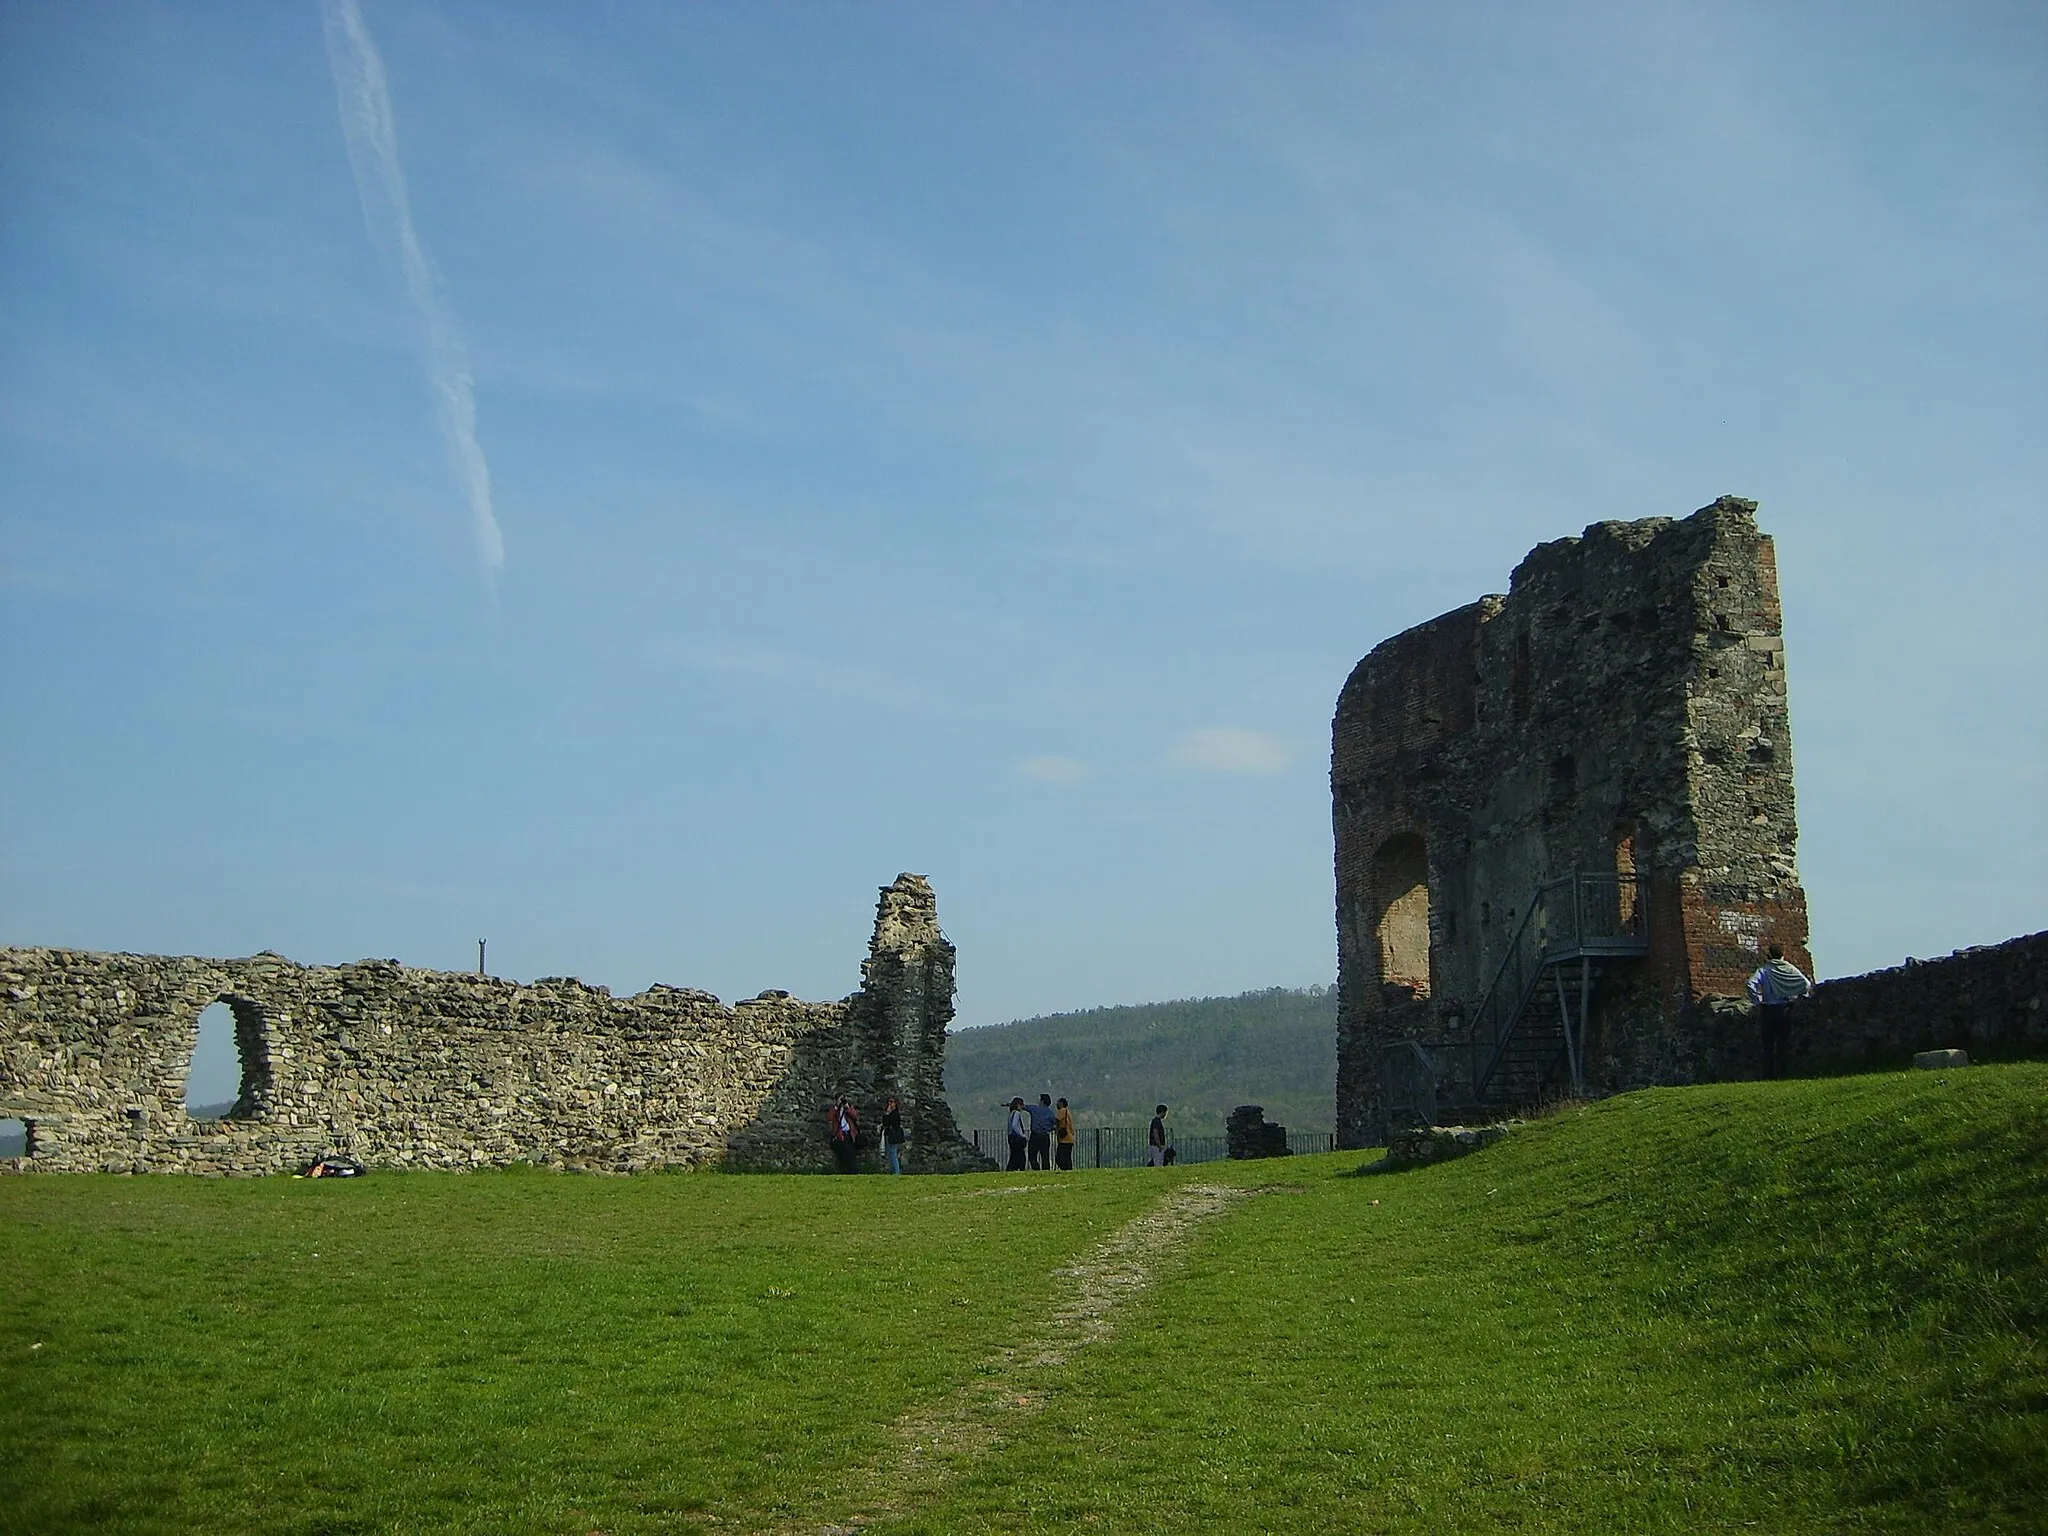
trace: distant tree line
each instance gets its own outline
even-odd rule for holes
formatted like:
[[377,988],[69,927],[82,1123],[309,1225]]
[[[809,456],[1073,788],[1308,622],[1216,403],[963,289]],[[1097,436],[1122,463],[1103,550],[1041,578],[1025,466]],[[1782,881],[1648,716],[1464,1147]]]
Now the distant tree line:
[[1264,1105],[1268,1120],[1304,1130],[1329,1130],[1333,1125],[1335,1086],[1335,988],[1273,988],[1232,996],[1093,1009],[957,1031],[948,1038],[945,1077],[947,1097],[962,1126],[995,1126],[1011,1095],[1068,1097],[1079,1127],[1143,1124],[1159,1101],[1172,1105],[1175,1127],[1188,1134],[1220,1134],[1228,1111],[1241,1103]]

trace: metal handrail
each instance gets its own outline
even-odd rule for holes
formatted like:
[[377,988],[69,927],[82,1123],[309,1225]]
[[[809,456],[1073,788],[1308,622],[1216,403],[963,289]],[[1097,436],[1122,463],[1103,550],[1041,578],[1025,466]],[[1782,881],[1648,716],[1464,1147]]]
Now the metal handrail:
[[[1644,953],[1648,946],[1647,910],[1636,874],[1599,874],[1578,871],[1540,883],[1488,988],[1475,1011],[1470,1039],[1473,1097],[1481,1098],[1498,1070],[1515,1031],[1547,967],[1564,959],[1594,955],[1629,956]],[[1568,906],[1569,924],[1560,935],[1551,926],[1553,907],[1562,919]],[[1532,954],[1526,941],[1533,926],[1536,933]],[[1567,1050],[1577,1066],[1567,1024]],[[1488,1050],[1484,1069],[1478,1065],[1481,1049]],[[1512,1011],[1503,1011],[1504,1000],[1512,997]],[[1557,895],[1569,889],[1568,905]],[[1506,986],[1513,966],[1514,983]]]
[[[1419,1040],[1401,1039],[1389,1043],[1382,1048],[1381,1079],[1387,1123],[1414,1121],[1427,1125],[1435,1123],[1437,1108],[1436,1080],[1437,1063]],[[1417,1085],[1417,1091],[1396,1092],[1396,1082]],[[1400,1111],[1408,1112],[1404,1120]]]
[[[1498,1065],[1512,1031],[1512,1024],[1526,1006],[1529,994],[1542,974],[1540,938],[1536,944],[1537,962],[1524,973],[1523,959],[1526,941],[1540,910],[1545,887],[1541,886],[1526,910],[1489,985],[1474,1010],[1468,1042],[1471,1055],[1472,1098],[1479,1100]],[[1512,984],[1514,1010],[1504,1027],[1499,1018],[1500,1000],[1510,994],[1509,981],[1511,967],[1515,978]],[[1480,1068],[1480,1050],[1491,1046],[1483,1073]]]

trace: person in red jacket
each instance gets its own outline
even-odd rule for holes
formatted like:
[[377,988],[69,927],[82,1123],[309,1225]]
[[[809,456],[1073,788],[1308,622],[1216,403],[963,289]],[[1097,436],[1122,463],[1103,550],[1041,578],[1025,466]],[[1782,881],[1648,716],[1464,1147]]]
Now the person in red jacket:
[[839,1173],[853,1173],[857,1171],[857,1155],[859,1132],[859,1113],[846,1095],[838,1097],[828,1120],[828,1133]]

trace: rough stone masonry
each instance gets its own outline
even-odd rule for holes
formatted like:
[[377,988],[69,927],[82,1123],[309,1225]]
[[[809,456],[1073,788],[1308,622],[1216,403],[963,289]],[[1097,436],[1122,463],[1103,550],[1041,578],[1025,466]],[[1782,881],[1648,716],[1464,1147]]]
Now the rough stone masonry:
[[[1407,1116],[1425,1122],[1443,1110],[1492,1116],[1566,1088],[1591,1093],[1755,1075],[1757,1037],[1739,998],[1770,943],[1811,975],[1806,903],[1799,877],[1786,669],[1773,543],[1755,524],[1755,502],[1725,496],[1687,517],[1601,523],[1531,551],[1513,574],[1507,596],[1487,596],[1382,642],[1353,669],[1335,709],[1331,754],[1339,982],[1337,1125],[1340,1146],[1369,1146]],[[1901,1065],[1915,1048],[1970,1044],[1974,1054],[2036,1054],[2047,1042],[2048,945],[2039,936],[1915,970],[1828,983],[1793,1010],[1793,1066],[1802,1071]],[[1491,1011],[1515,976],[1531,980],[1526,1013]],[[1489,1095],[1481,1074],[1500,1042],[1511,1088]],[[1516,1038],[1556,1028],[1553,1054],[1516,1056]],[[1563,1081],[1571,1017],[1581,1021],[1579,1083]],[[1526,960],[1575,946],[1599,957],[1545,969]]]
[[[569,977],[516,982],[370,960],[339,967],[302,966],[270,953],[232,961],[35,948],[0,949],[0,1117],[20,1118],[29,1131],[24,1170],[249,1175],[297,1168],[326,1153],[347,1154],[372,1167],[469,1168],[520,1163],[603,1172],[716,1165],[753,1170],[824,1170],[831,1166],[824,1121],[836,1093],[849,1093],[875,1128],[885,1095],[902,1099],[913,1171],[955,1171],[992,1166],[961,1138],[942,1092],[943,1048],[953,1009],[955,952],[938,927],[936,900],[925,877],[906,873],[882,890],[861,989],[841,1002],[807,1003],[775,990],[728,1007],[707,992],[659,984],[627,999]],[[242,1072],[240,1095],[226,1118],[195,1121],[182,1103],[202,1009],[219,1000],[233,1011]]]
[[1589,1074],[1606,1089],[1684,1077],[1688,1047],[1677,1024],[1696,996],[1737,992],[1769,941],[1810,972],[1805,904],[1794,861],[1796,831],[1782,631],[1772,541],[1756,528],[1753,502],[1726,496],[1686,518],[1602,523],[1532,551],[1514,572],[1507,596],[1489,596],[1384,641],[1355,667],[1340,696],[1333,727],[1332,781],[1339,951],[1339,1144],[1363,1145],[1378,1138],[1387,1110],[1381,1080],[1389,1045],[1408,1037],[1453,1044],[1499,968],[1540,885],[1576,870],[1628,876],[1624,899],[1643,904],[1652,951],[1627,980],[1631,1009],[1609,987]]

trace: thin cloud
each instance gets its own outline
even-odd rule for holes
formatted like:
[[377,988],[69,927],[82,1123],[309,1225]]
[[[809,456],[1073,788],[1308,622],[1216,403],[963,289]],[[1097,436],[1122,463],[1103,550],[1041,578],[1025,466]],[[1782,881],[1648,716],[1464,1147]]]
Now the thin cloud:
[[493,511],[489,467],[477,438],[473,375],[465,344],[438,275],[419,243],[397,150],[395,123],[383,64],[355,0],[322,0],[324,35],[348,153],[369,234],[381,252],[397,266],[423,330],[426,362],[440,429],[469,510],[479,559],[488,578],[504,567],[504,539]]
[[1290,754],[1280,739],[1263,732],[1229,728],[1208,728],[1189,732],[1171,749],[1170,760],[1175,766],[1196,771],[1249,775],[1268,775],[1284,772],[1290,763]]
[[708,642],[684,642],[660,648],[659,654],[672,662],[697,672],[739,681],[752,690],[769,688],[799,696],[894,709],[913,708],[918,696],[912,688],[883,671],[849,659],[839,660],[721,640]]
[[1066,756],[1046,755],[1031,757],[1020,764],[1018,771],[1026,777],[1042,782],[1065,785],[1079,782],[1088,775],[1088,767],[1079,760]]

